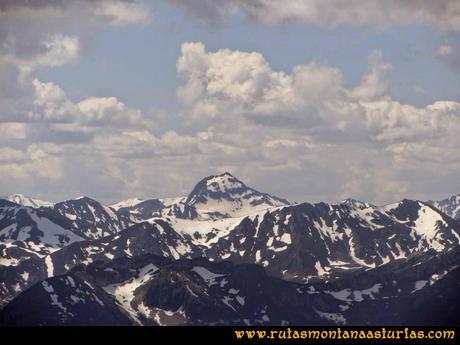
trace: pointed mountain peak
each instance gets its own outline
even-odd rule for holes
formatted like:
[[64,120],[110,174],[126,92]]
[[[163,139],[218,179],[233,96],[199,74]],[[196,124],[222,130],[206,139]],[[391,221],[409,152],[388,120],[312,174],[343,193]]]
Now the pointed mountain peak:
[[342,200],[339,204],[343,205],[347,205],[347,206],[356,208],[361,209],[363,209],[374,206],[372,204],[355,199],[351,198],[349,198]]
[[54,204],[50,202],[37,199],[26,196],[22,194],[13,194],[6,197],[4,198],[7,200],[14,203],[18,204],[22,206],[38,208],[39,207],[53,207]]
[[74,202],[83,203],[98,203],[98,204],[100,203],[96,200],[87,196],[80,196],[60,202],[63,203],[76,203]]
[[234,178],[236,177],[229,172],[223,172],[223,173],[215,175],[208,176],[211,177],[230,177]]
[[232,199],[231,195],[236,193],[243,194],[250,189],[246,185],[231,174],[227,172],[217,175],[212,175],[204,178],[198,182],[187,198],[186,203],[189,204],[202,203],[206,202],[209,198],[214,199]]
[[445,199],[438,201],[427,201],[427,204],[429,204],[437,208],[452,218],[456,219],[460,219],[460,194],[458,194],[449,197]]
[[120,208],[131,207],[137,205],[142,202],[144,201],[144,199],[138,198],[128,198],[130,199],[123,200],[114,204],[108,206],[116,210],[119,210]]
[[249,187],[230,173],[226,172],[221,174],[208,176],[200,181],[195,187],[186,199],[185,203],[190,206],[194,206],[199,213],[214,214],[215,216],[232,217],[238,215],[271,207],[285,206],[291,204],[289,201],[261,192]]
[[228,172],[218,175],[210,176],[202,180],[206,182],[206,189],[216,192],[225,192],[230,191],[235,189],[248,188],[243,182],[239,180]]

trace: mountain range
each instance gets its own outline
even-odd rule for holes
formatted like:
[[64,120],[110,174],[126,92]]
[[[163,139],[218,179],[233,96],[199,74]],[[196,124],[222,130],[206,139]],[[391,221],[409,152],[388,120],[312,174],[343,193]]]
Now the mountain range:
[[380,324],[460,325],[458,316],[460,275],[460,195],[437,201],[402,200],[386,206],[377,206],[359,200],[347,199],[337,204],[319,203],[298,203],[257,191],[228,173],[207,177],[198,182],[188,196],[164,199],[130,199],[106,206],[88,196],[52,203],[17,194],[0,199],[0,324],[19,325],[312,325],[344,324],[351,325]]

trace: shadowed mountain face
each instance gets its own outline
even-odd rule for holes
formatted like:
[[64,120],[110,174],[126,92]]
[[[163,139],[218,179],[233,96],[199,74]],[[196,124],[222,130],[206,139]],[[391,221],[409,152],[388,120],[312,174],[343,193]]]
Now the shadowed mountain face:
[[261,264],[272,274],[286,279],[298,281],[307,281],[313,278],[331,278],[351,270],[373,268],[395,260],[433,249],[441,252],[458,246],[460,228],[458,223],[430,207],[420,202],[406,200],[386,208],[369,207],[365,209],[350,207],[346,205],[306,204],[295,205],[245,218],[229,235],[220,238],[207,252],[209,257],[218,257],[237,262],[249,262]]
[[6,201],[0,199],[0,241],[4,244],[14,243],[18,240],[18,245],[22,247],[27,247],[31,252],[35,252],[41,254],[47,254],[60,248],[62,248],[74,242],[84,240],[72,231],[72,222],[53,210],[48,208],[35,208],[27,207]]
[[202,258],[173,260],[150,255],[116,259],[110,262],[96,262],[87,266],[81,265],[61,276],[50,278],[36,284],[9,303],[0,313],[0,324],[39,325],[255,325],[259,324],[280,325],[331,325],[336,324],[359,325],[396,325],[400,324],[423,325],[458,325],[458,293],[460,273],[460,250],[453,250],[445,254],[429,253],[417,256],[407,261],[399,260],[382,267],[353,274],[331,282],[320,281],[307,284],[292,283],[268,276],[262,267],[255,265],[235,265],[229,262],[214,263]]
[[[460,238],[460,223],[452,217],[457,199],[450,197],[450,205],[407,200],[381,207],[351,199],[335,204],[294,203],[250,188],[229,173],[201,179],[188,196],[168,199],[129,199],[108,207],[88,197],[53,204],[25,197],[0,201],[0,307],[4,307],[1,318],[5,324],[154,324],[363,324],[368,319],[371,324],[403,324],[408,320],[414,323],[409,312],[420,313],[420,323],[436,324],[433,314],[456,325],[452,307],[458,305],[454,291],[459,282],[457,269]],[[33,316],[23,314],[25,300],[35,299]],[[72,282],[80,287],[81,293],[72,296]],[[88,318],[94,311],[101,315],[100,319]],[[376,313],[380,307],[379,317],[370,318],[367,314]],[[446,314],[441,314],[438,307],[445,305]],[[400,303],[412,305],[403,310]],[[424,297],[431,301],[422,303]]]
[[452,218],[456,219],[460,219],[460,193],[459,195],[455,195],[440,201],[428,201],[429,204],[440,210]]
[[53,210],[71,221],[73,231],[82,237],[88,239],[98,239],[118,232],[127,225],[123,222],[121,217],[114,212],[111,208],[104,206],[95,200],[87,197],[83,197],[73,200],[68,200],[55,204]]
[[8,196],[4,198],[3,199],[19,205],[36,208],[45,207],[53,207],[54,204],[50,202],[37,199],[28,197],[24,195],[20,194],[14,194]]
[[185,204],[195,208],[201,216],[208,216],[212,218],[225,218],[246,215],[252,212],[278,206],[285,206],[290,204],[289,201],[263,193],[261,193],[247,186],[229,173],[205,178],[198,183],[186,199]]
[[163,199],[140,200],[130,199],[114,205],[118,214],[122,215],[124,219],[133,222],[140,222],[155,217],[172,217],[182,219],[203,219],[212,220],[225,218],[245,216],[259,210],[264,210],[273,207],[290,205],[289,201],[264,193],[259,192],[247,186],[229,173],[207,177],[199,181],[188,196],[183,198]]

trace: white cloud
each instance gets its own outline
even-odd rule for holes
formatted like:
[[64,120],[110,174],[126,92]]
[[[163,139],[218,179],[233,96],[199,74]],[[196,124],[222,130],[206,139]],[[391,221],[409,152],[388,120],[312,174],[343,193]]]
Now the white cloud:
[[78,103],[77,106],[80,112],[79,122],[85,125],[102,126],[102,125],[109,126],[123,126],[128,127],[138,125],[143,125],[143,122],[141,112],[137,109],[127,107],[124,103],[120,102],[116,97],[92,97],[83,100]]
[[145,3],[141,3],[129,0],[83,0],[76,2],[65,0],[47,0],[35,1],[7,0],[3,0],[0,4],[0,16],[14,16],[29,15],[33,13],[52,17],[54,21],[63,18],[68,19],[74,16],[85,17],[87,25],[96,20],[116,26],[122,25],[143,24],[149,24],[152,19],[152,8]]
[[[97,150],[95,138],[106,138],[119,135],[121,130],[142,130],[151,127],[138,109],[127,106],[115,97],[88,97],[77,102],[71,100],[60,86],[52,82],[44,81],[37,77],[35,70],[41,66],[56,67],[77,62],[84,46],[93,33],[105,25],[122,26],[134,24],[148,24],[151,18],[149,6],[129,1],[117,0],[75,2],[54,0],[36,2],[14,1],[0,1],[0,172],[1,176],[0,189],[12,192],[14,188],[26,191],[42,188],[50,193],[60,193],[64,190],[81,190],[81,186],[87,184],[93,191],[98,186],[108,186],[104,179],[96,179],[93,186],[88,176],[101,174],[110,181],[119,181],[116,177],[110,178],[112,168],[104,167],[105,162],[111,166],[110,151]],[[130,152],[126,150],[123,159],[129,156]],[[79,165],[85,173],[74,167]]]
[[61,179],[64,177],[63,173],[62,160],[59,156],[63,150],[58,145],[52,144],[37,144],[33,143],[27,149],[27,153],[29,160],[26,164],[25,168],[29,173],[37,174],[38,176],[53,180]]
[[382,52],[379,50],[374,50],[369,57],[369,71],[363,77],[359,85],[351,90],[350,96],[356,100],[365,101],[370,101],[378,99],[384,96],[386,92],[386,87],[385,82],[383,79],[384,73],[393,67],[388,64],[382,63]]
[[[185,120],[209,125],[209,130],[196,138],[212,138],[210,146],[227,145],[226,159],[222,160],[211,150],[203,151],[204,143],[200,143],[201,153],[217,164],[258,179],[262,171],[267,174],[295,175],[296,181],[302,180],[300,176],[310,170],[311,177],[323,190],[311,192],[317,197],[349,196],[359,190],[367,191],[361,195],[376,202],[396,200],[398,196],[405,197],[404,192],[419,196],[416,188],[423,188],[410,178],[415,174],[420,176],[420,181],[425,181],[443,160],[444,175],[459,168],[456,159],[460,146],[460,140],[457,134],[460,129],[460,103],[439,101],[425,107],[416,107],[393,100],[387,95],[384,74],[391,66],[382,61],[382,53],[376,50],[370,54],[368,71],[356,86],[349,88],[344,87],[342,73],[335,68],[311,63],[294,67],[289,74],[273,70],[261,54],[224,49],[208,53],[202,43],[184,43],[177,65],[178,72],[184,79],[184,86],[178,92],[186,107],[184,111]],[[325,184],[329,177],[337,182],[329,186]]]
[[34,106],[27,114],[30,119],[34,120],[63,121],[70,121],[76,110],[73,104],[65,95],[62,89],[56,84],[49,82],[42,82],[35,78],[32,82],[35,89],[34,100],[33,102]]
[[152,20],[150,8],[144,4],[124,1],[103,1],[96,4],[95,13],[98,15],[108,19],[109,23],[116,26],[122,26],[134,24],[149,24]]
[[22,185],[32,182],[36,183],[38,179],[43,178],[56,183],[64,177],[63,172],[63,161],[60,155],[61,150],[58,146],[51,144],[38,144],[32,143],[24,150],[20,150],[8,148],[3,148],[2,153],[7,153],[10,159],[0,159],[0,172],[4,180],[2,183],[4,187],[13,182],[15,186]]
[[37,2],[21,1],[3,1],[0,11],[0,52],[3,57],[8,57],[16,63],[34,68],[38,65],[57,66],[76,61],[85,43],[80,41],[82,37],[86,40],[90,39],[93,33],[105,26],[113,25],[118,26],[122,25],[147,24],[150,20],[151,8],[146,5],[130,1],[118,0],[107,0],[95,1],[89,0],[77,1],[50,0]]
[[41,43],[45,53],[37,58],[36,63],[40,64],[54,67],[63,65],[72,62],[76,61],[79,55],[79,42],[78,37],[74,36],[60,35],[52,35],[46,39]]
[[227,17],[242,12],[248,16],[264,23],[273,25],[288,21],[298,21],[322,27],[336,27],[341,25],[358,26],[366,26],[382,28],[392,25],[411,25],[419,23],[426,23],[442,30],[460,31],[460,3],[456,0],[439,0],[435,1],[427,0],[389,0],[385,1],[375,0],[351,0],[347,1],[337,0],[324,1],[320,0],[244,0],[210,1],[169,0],[173,3],[183,7],[190,13],[194,14],[206,21],[212,23],[223,21]]
[[24,156],[22,151],[8,147],[0,147],[0,162],[11,162],[20,161]]
[[31,105],[22,120],[0,125],[11,138],[3,138],[6,160],[0,161],[0,172],[4,178],[0,185],[7,192],[10,185],[36,188],[38,182],[51,194],[67,197],[69,193],[86,194],[97,192],[97,197],[110,201],[128,196],[153,197],[187,193],[198,179],[208,174],[228,170],[260,189],[298,200],[337,200],[350,196],[380,203],[406,197],[421,197],[432,191],[429,187],[434,175],[439,180],[452,180],[459,168],[460,103],[454,102],[437,102],[425,107],[416,107],[393,100],[387,95],[384,74],[390,68],[378,50],[370,53],[368,70],[356,86],[346,87],[340,70],[331,66],[308,63],[296,66],[288,73],[274,70],[261,53],[223,49],[209,53],[202,43],[184,43],[177,64],[177,71],[185,82],[178,94],[184,105],[182,112],[183,126],[158,130],[146,120],[140,111],[130,107],[114,97],[90,97],[74,103],[58,85],[37,80],[31,72],[22,77],[23,84],[32,84],[32,92],[24,92]]
[[[81,35],[87,39],[89,37],[88,32],[94,31],[101,25],[116,25],[147,24],[150,18],[150,7],[144,4],[122,0],[82,1],[78,3],[58,0],[54,1],[27,2],[21,1],[3,1],[0,6],[0,121],[16,122],[43,121],[50,123],[67,122],[82,126],[145,126],[139,110],[128,107],[114,97],[89,97],[76,103],[68,98],[60,86],[54,83],[43,81],[36,77],[35,70],[40,66],[57,67],[77,61],[82,49]],[[65,33],[69,29],[73,34]],[[85,26],[80,25],[84,20]]]
[[9,99],[0,102],[0,121],[21,122],[72,123],[79,126],[99,127],[104,126],[108,128],[117,127],[144,127],[149,126],[142,116],[140,110],[127,106],[115,97],[91,97],[84,99],[76,103],[69,99],[61,87],[51,82],[43,82],[36,78],[32,72],[28,72],[16,81],[22,93],[20,97],[14,95]]
[[[178,60],[177,69],[185,80],[185,86],[179,91],[179,95],[190,109],[185,113],[193,119],[208,118],[219,118],[227,122],[238,123],[241,119],[266,118],[261,122],[268,125],[275,117],[287,120],[285,124],[289,128],[289,120],[299,121],[309,128],[320,127],[334,128],[342,132],[346,129],[356,129],[365,130],[372,139],[381,140],[400,135],[407,139],[432,130],[437,133],[442,130],[447,131],[445,124],[451,126],[456,124],[458,109],[456,102],[439,102],[424,108],[418,108],[392,100],[387,96],[383,75],[391,66],[382,62],[381,51],[373,51],[369,58],[369,69],[357,86],[348,89],[343,86],[343,77],[340,71],[331,67],[313,64],[295,66],[290,74],[273,71],[262,55],[257,53],[248,53],[226,49],[215,52],[206,52],[202,43],[185,43],[182,47],[182,53]],[[275,122],[276,127],[283,127],[282,124]]]
[[329,99],[336,99],[342,97],[344,93],[342,86],[342,75],[339,70],[326,66],[322,66],[314,64],[296,66],[290,75],[272,70],[267,62],[260,53],[249,53],[225,49],[212,53],[206,53],[203,43],[184,43],[177,64],[177,71],[186,80],[186,85],[179,89],[178,96],[185,104],[192,105],[192,118],[213,118],[217,117],[234,119],[234,117],[243,115],[253,117],[285,113],[294,114],[311,107],[312,112],[320,112],[319,105],[327,105]]
[[[21,34],[16,37],[10,36],[3,45],[3,60],[18,66],[24,70],[32,70],[39,66],[46,66],[55,67],[74,62],[78,60],[80,52],[80,45],[78,36],[58,34],[50,34],[43,37],[35,37],[28,48],[32,50],[28,52],[21,52],[22,48],[18,46],[24,43],[17,40],[22,40]],[[2,51],[0,47],[0,52]]]
[[[101,24],[122,25],[148,22],[141,8],[130,2],[89,2],[78,8],[64,1],[58,6],[32,7],[8,9],[9,18],[0,13],[0,122],[0,175],[0,189],[6,192],[41,190],[58,198],[87,194],[109,201],[130,196],[153,197],[188,193],[198,179],[209,174],[229,170],[256,188],[298,200],[336,200],[351,196],[377,202],[392,201],[405,197],[422,197],[434,191],[434,183],[458,187],[460,103],[438,101],[426,107],[418,107],[393,100],[388,96],[384,73],[390,68],[378,50],[370,53],[368,70],[356,85],[346,87],[342,72],[335,67],[309,62],[294,67],[288,72],[275,71],[261,53],[225,49],[209,52],[202,43],[183,43],[176,70],[185,82],[177,93],[184,106],[176,125],[159,129],[145,114],[114,97],[89,97],[77,100],[70,99],[59,85],[38,79],[33,70],[39,65],[57,66],[77,61],[85,43],[78,32],[66,33],[67,23],[85,18],[91,30]],[[351,10],[348,3],[334,9],[329,3],[310,1],[264,1],[191,1],[186,6],[208,7],[207,16],[230,16],[242,10],[261,21],[276,23],[287,20],[299,20],[321,26],[401,24],[403,16],[410,23],[420,20],[445,29],[456,29],[455,22],[443,23],[442,17],[455,18],[455,10],[444,14],[433,1],[434,13],[410,12],[413,2],[397,7],[368,1],[359,9]]]
[[24,123],[6,122],[0,122],[0,140],[10,140],[25,139],[26,137],[26,126]]

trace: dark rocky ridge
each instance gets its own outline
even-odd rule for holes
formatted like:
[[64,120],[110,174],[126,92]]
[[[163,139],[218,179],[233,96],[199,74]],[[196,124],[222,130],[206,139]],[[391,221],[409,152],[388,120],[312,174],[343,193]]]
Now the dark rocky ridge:
[[268,276],[262,267],[255,265],[235,265],[229,262],[210,262],[202,258],[173,260],[150,255],[116,259],[110,262],[95,262],[87,266],[78,266],[61,276],[50,278],[35,285],[18,296],[0,312],[0,324],[57,325],[96,325],[109,324],[116,325],[131,324],[154,325],[258,325],[326,325],[330,324],[367,325],[459,325],[460,321],[457,315],[459,305],[458,290],[460,279],[460,252],[458,248],[441,255],[432,251],[408,260],[399,260],[375,269],[360,272],[332,282],[318,282],[310,284],[301,284],[289,282]]
[[[453,292],[458,284],[458,270],[446,258],[458,251],[460,236],[460,223],[430,204],[406,199],[394,205],[380,207],[354,200],[347,200],[338,205],[305,203],[297,204],[253,190],[226,173],[202,179],[188,197],[166,202],[159,199],[146,200],[131,206],[115,210],[89,198],[81,198],[39,208],[26,207],[0,199],[0,308],[27,289],[52,276],[70,274],[76,270],[88,273],[80,265],[109,268],[112,263],[126,260],[128,267],[140,256],[150,254],[163,257],[172,270],[162,269],[158,272],[162,279],[151,281],[152,289],[133,298],[144,301],[152,316],[147,318],[142,312],[123,309],[133,323],[156,324],[155,318],[168,319],[170,324],[206,324],[240,322],[247,314],[235,316],[235,310],[217,301],[227,296],[213,286],[213,297],[191,287],[198,286],[187,262],[205,257],[203,265],[215,269],[221,260],[231,261],[237,267],[256,267],[270,276],[284,279],[282,286],[312,287],[320,291],[322,307],[307,316],[319,322],[338,322],[342,317],[353,323],[363,322],[365,314],[377,307],[393,310],[380,319],[374,318],[372,322],[388,322],[398,303],[413,303],[417,309],[406,308],[414,313],[422,312],[430,323],[430,312],[437,313],[437,305],[444,305],[448,313],[438,316],[440,320],[453,321],[452,307],[458,302]],[[327,293],[326,289],[358,291],[366,302],[357,304],[351,296],[346,304]],[[215,310],[209,311],[210,319],[197,316],[195,308],[205,308],[192,298],[188,287],[203,300],[215,302]],[[360,291],[366,291],[378,284],[382,285],[379,294],[388,293],[389,300],[372,300]],[[178,300],[188,307],[189,319],[180,314],[169,315],[163,308],[177,306]],[[425,275],[438,269],[441,276],[448,271],[444,278],[434,285]],[[400,310],[393,319],[401,324],[411,318]],[[208,222],[214,222],[208,233],[193,232],[193,227],[207,226]],[[256,269],[243,279],[250,280],[252,274],[258,277],[252,285],[263,280]],[[430,281],[422,288],[412,293],[416,281]],[[218,228],[228,220],[234,222],[229,229]],[[421,306],[423,299],[416,296],[424,296],[434,301]],[[259,323],[261,315],[254,314],[251,322]],[[393,280],[401,282],[397,289],[391,287]],[[288,289],[296,303],[301,303],[292,291]],[[179,271],[180,264],[189,267],[186,271]],[[284,321],[273,313],[271,320]],[[398,272],[404,272],[411,278],[405,283],[404,274]],[[168,295],[170,289],[177,291],[172,297]],[[188,231],[182,224],[194,225]],[[337,303],[341,304],[346,310],[337,309]],[[298,322],[307,314],[299,314]],[[76,324],[84,319],[75,317]],[[440,301],[438,296],[448,296]]]

